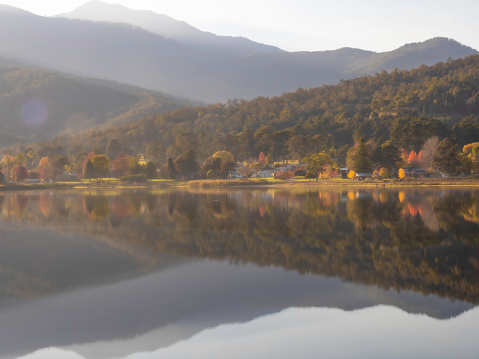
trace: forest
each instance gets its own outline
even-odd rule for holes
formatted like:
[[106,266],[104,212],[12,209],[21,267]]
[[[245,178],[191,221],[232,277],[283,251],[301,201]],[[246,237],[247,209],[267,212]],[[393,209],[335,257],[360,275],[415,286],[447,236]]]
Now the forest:
[[[168,158],[177,160],[191,154],[199,165],[219,151],[227,151],[233,154],[235,162],[254,161],[263,152],[272,161],[295,161],[320,153],[328,154],[340,166],[346,165],[348,153],[363,140],[368,143],[371,152],[391,145],[403,154],[419,153],[431,138],[437,138],[438,142],[445,139],[453,141],[459,153],[465,145],[476,143],[479,139],[479,54],[411,70],[385,72],[311,89],[301,89],[272,98],[261,97],[248,101],[237,99],[206,106],[193,106],[154,115],[130,123],[71,134],[59,135],[46,142],[12,146],[3,149],[3,153],[14,156],[20,153],[30,158],[29,169],[34,169],[44,156],[66,158],[65,163],[83,163],[88,154],[104,155],[113,141],[119,149],[115,152],[129,156],[142,155],[157,167],[166,165]],[[386,162],[379,152],[378,165],[389,167]],[[477,155],[477,147],[469,150]]]

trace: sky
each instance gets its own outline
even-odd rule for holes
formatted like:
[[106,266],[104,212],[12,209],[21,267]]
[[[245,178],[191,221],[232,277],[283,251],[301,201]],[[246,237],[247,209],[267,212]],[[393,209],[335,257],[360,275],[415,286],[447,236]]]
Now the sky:
[[[479,12],[479,0],[322,0],[129,0],[105,0],[103,2],[121,4],[132,9],[149,10],[184,21],[201,30],[211,32],[219,35],[242,36],[258,42],[276,46],[288,51],[321,51],[349,47],[380,52],[393,50],[407,43],[420,42],[437,36],[451,38],[479,51],[479,22],[476,17]],[[45,17],[71,11],[89,0],[0,0],[0,3],[11,5]]]

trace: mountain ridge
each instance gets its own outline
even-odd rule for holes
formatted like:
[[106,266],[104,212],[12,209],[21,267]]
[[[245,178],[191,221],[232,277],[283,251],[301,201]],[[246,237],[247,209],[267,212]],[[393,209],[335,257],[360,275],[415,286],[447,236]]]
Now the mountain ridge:
[[386,70],[415,68],[423,64],[429,65],[478,53],[477,51],[454,41],[442,38],[391,51],[386,53],[375,53],[371,51],[347,48],[318,52],[259,52],[245,56],[236,56],[199,51],[131,24],[123,24],[59,18],[47,18],[24,12],[20,16],[12,11],[4,12],[0,11],[0,56],[35,67],[40,67],[71,74],[105,79],[171,94],[176,97],[187,98],[209,103],[226,102],[231,99],[250,99],[260,96],[275,96],[301,88],[312,88],[364,75],[371,75]]
[[283,50],[273,46],[252,41],[243,37],[225,36],[219,36],[209,32],[202,31],[190,25],[184,21],[180,21],[166,15],[146,10],[133,10],[118,4],[108,4],[99,0],[93,0],[84,4],[70,12],[57,15],[54,17],[59,17],[92,21],[104,21],[116,23],[127,23],[139,27],[156,34],[175,41],[190,48],[201,51],[211,53],[235,56],[243,56],[258,52],[282,52]]

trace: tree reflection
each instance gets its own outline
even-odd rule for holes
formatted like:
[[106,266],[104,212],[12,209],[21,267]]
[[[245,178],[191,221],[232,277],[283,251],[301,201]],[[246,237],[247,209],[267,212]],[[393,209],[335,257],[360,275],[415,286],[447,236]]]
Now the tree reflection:
[[115,242],[156,252],[164,252],[189,257],[200,257],[237,262],[251,262],[263,266],[275,265],[300,272],[334,276],[360,283],[401,290],[408,289],[466,300],[479,303],[478,269],[479,233],[478,208],[478,191],[405,189],[400,191],[364,189],[303,190],[237,190],[225,191],[199,190],[195,193],[187,191],[171,191],[156,195],[144,191],[109,193],[50,193],[46,192],[26,194],[12,193],[0,197],[1,214],[4,220],[87,234],[101,234]]

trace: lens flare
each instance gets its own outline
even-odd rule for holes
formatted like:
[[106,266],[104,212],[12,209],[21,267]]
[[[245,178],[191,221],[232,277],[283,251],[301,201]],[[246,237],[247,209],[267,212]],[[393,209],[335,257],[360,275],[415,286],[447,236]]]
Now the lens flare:
[[24,122],[29,125],[36,126],[40,125],[47,120],[48,116],[48,109],[46,104],[41,101],[37,99],[32,99],[24,102],[20,110],[20,114]]

